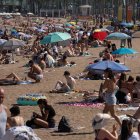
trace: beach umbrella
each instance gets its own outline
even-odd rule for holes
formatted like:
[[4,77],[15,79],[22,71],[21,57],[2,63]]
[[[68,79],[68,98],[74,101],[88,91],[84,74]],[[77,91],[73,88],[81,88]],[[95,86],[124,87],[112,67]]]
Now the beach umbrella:
[[114,31],[114,27],[109,25],[109,26],[106,27],[106,29],[112,32]]
[[119,40],[132,38],[130,36],[124,33],[119,32],[115,32],[110,34],[105,38],[108,40]]
[[76,22],[68,22],[72,25],[76,25]]
[[66,31],[70,31],[72,29],[68,28],[65,28]]
[[4,44],[4,43],[8,41],[4,39],[0,39],[0,45]]
[[99,40],[103,41],[107,36],[108,35],[106,31],[102,31],[101,29],[96,29],[93,33],[92,37],[95,39],[99,39]]
[[70,27],[73,26],[69,23],[65,23],[66,28],[67,27]]
[[111,31],[105,28],[101,28],[101,31],[104,31],[109,33]]
[[82,5],[78,7],[82,8],[91,8],[93,6],[89,5]]
[[114,54],[125,55],[128,54],[134,54],[139,53],[135,50],[130,48],[120,48],[116,50],[111,53]]
[[13,50],[15,50],[17,48],[25,46],[25,43],[23,41],[16,39],[11,39],[9,40],[2,45],[2,49],[7,50],[12,50],[12,59],[14,62],[14,57]]
[[99,72],[106,70],[108,68],[110,68],[112,71],[117,73],[130,71],[130,69],[124,65],[123,65],[119,63],[115,63],[117,62],[106,60],[108,61],[100,61],[96,63],[90,65],[86,67],[86,70],[91,71],[97,70],[96,71],[96,72],[100,71]]
[[53,32],[55,33],[50,33],[42,39],[40,43],[42,44],[55,43],[62,41],[64,41],[70,39],[71,39],[71,35],[65,32],[64,33],[62,32]]
[[129,22],[130,23],[125,22],[121,22],[120,25],[124,27],[130,28],[134,26],[134,24]]
[[130,48],[120,48],[112,52],[112,54],[124,55],[124,65],[125,63],[125,55],[128,54],[134,54],[139,53],[135,50]]
[[31,16],[35,15],[34,14],[30,12],[28,13],[26,14],[30,16]]
[[9,40],[2,45],[2,49],[9,50],[13,50],[17,48],[22,47],[26,45],[23,41],[16,39],[11,39]]

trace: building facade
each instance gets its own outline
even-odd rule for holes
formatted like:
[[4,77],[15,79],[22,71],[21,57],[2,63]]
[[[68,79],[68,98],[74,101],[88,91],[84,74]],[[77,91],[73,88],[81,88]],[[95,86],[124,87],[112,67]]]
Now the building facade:
[[[37,15],[44,16],[49,15],[47,16],[53,17],[57,17],[67,15],[85,15],[85,10],[86,12],[87,10],[86,15],[93,15],[98,14],[102,15],[103,14],[107,14],[112,15],[117,17],[118,15],[118,10],[120,5],[122,5],[123,11],[123,13],[127,13],[126,12],[127,7],[131,5],[133,10],[132,15],[133,13],[133,17],[139,19],[140,17],[140,0],[0,0],[0,11],[3,12],[18,12],[16,11],[23,13],[31,12]],[[80,8],[81,5],[87,5],[92,6],[86,9],[84,8]],[[123,15],[124,17],[127,15]]]

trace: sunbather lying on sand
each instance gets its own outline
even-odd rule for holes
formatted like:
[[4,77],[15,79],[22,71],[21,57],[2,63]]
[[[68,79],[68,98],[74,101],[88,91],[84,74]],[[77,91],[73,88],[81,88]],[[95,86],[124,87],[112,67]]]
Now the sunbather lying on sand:
[[0,80],[0,85],[13,85],[20,84],[27,81],[27,80],[26,76],[24,79],[19,78],[15,73],[12,73],[7,76],[5,77],[7,78],[1,79]]

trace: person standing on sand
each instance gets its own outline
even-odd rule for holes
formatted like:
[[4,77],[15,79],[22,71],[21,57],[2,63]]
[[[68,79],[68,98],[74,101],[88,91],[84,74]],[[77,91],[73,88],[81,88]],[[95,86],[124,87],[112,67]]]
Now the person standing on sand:
[[36,81],[36,82],[40,82],[41,79],[43,79],[43,72],[41,68],[39,68],[41,67],[36,64],[31,60],[30,59],[29,63],[28,63],[31,68],[29,74],[28,72],[28,77]]
[[7,108],[3,105],[4,97],[4,89],[0,88],[0,140],[4,135],[6,130],[7,116]]
[[117,115],[115,114],[115,110],[116,100],[117,102],[115,95],[116,85],[116,81],[114,77],[114,75],[111,69],[107,68],[105,71],[105,81],[103,85],[103,90],[105,90],[104,101],[105,99],[105,106],[103,112],[103,113],[107,113],[110,112],[111,116],[117,121],[120,126],[121,126],[121,122]]

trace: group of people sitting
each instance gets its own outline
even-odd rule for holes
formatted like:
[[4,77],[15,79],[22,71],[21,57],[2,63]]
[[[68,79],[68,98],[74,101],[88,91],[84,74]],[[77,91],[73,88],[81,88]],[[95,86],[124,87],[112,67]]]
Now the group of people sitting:
[[124,73],[123,72],[120,76],[120,77],[118,81],[118,85],[119,89],[117,93],[116,94],[117,100],[118,98],[118,103],[127,103],[132,102],[139,101],[140,95],[139,96],[140,92],[139,93],[140,86],[140,76],[136,76],[136,81],[133,80],[135,79],[131,76],[128,77],[128,80],[126,74]]
[[[3,103],[5,96],[4,90],[1,87],[0,92],[0,139],[3,140],[9,140],[7,139],[15,140],[19,140],[19,135],[20,136],[24,134],[27,138],[28,134],[30,137],[31,133],[33,138],[33,136],[37,137],[32,131],[28,133],[28,129],[30,130],[32,130],[27,127],[36,128],[54,128],[55,126],[55,122],[54,118],[56,114],[55,110],[54,109],[51,105],[49,105],[46,99],[39,99],[37,102],[38,105],[40,109],[41,115],[40,115],[37,113],[33,112],[32,119],[25,122],[24,118],[20,115],[20,110],[19,106],[15,105],[13,106],[8,110],[6,106],[3,105]],[[16,128],[18,128],[16,133],[13,129],[13,132],[11,132],[11,131],[13,127],[16,131]],[[9,130],[12,134],[12,136],[10,139]],[[41,140],[38,138],[36,138],[36,140]],[[10,115],[8,115],[9,113],[10,111]],[[18,139],[15,138],[17,138],[18,136]],[[21,138],[20,140],[22,140]]]

